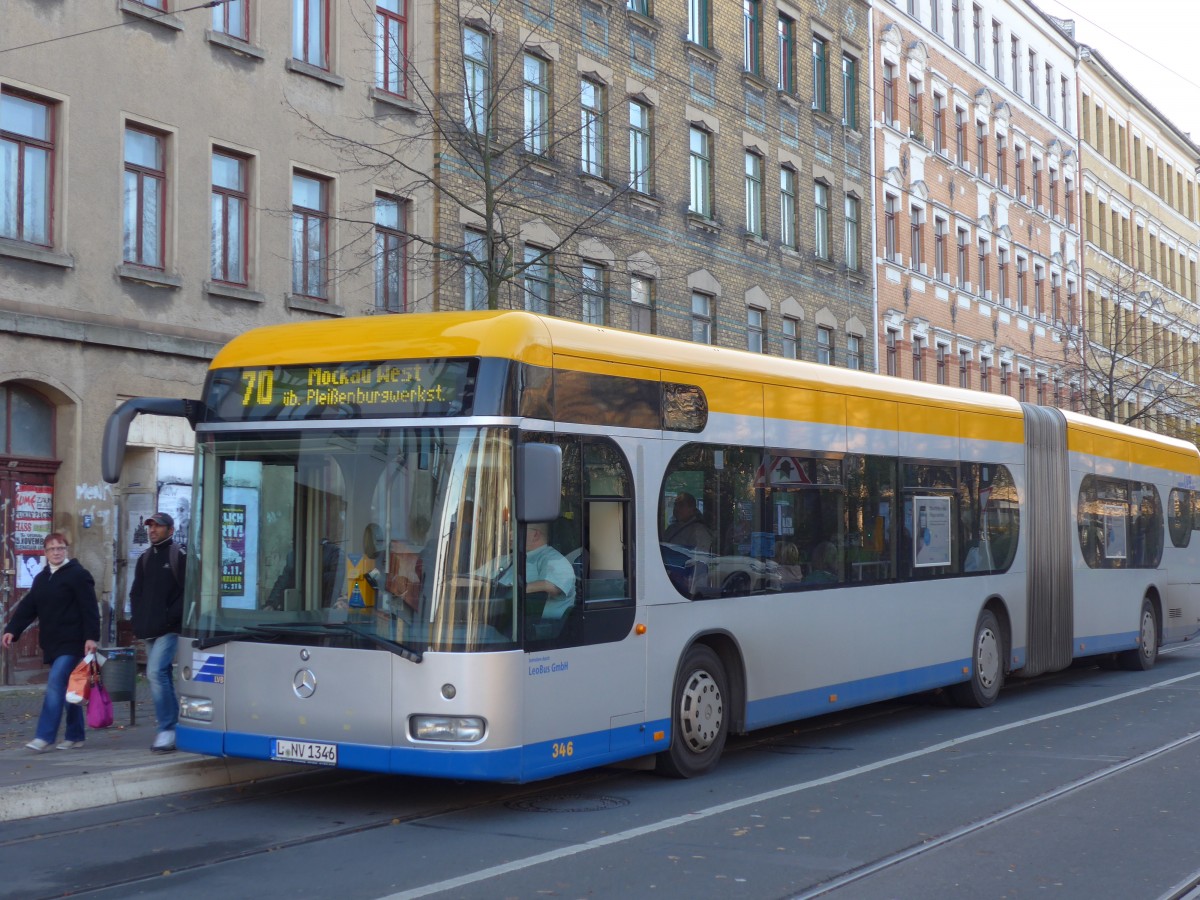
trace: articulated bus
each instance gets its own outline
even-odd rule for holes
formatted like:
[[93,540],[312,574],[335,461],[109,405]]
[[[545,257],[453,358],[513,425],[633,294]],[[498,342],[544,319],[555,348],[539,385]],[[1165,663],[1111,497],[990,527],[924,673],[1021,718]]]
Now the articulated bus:
[[216,355],[199,399],[135,398],[112,413],[104,440],[105,479],[118,482],[129,423],[141,412],[187,416],[196,429],[195,490],[183,629],[177,661],[181,705],[177,747],[198,753],[450,778],[523,782],[623,760],[687,777],[714,767],[728,735],[935,688],[974,708],[992,704],[1007,676],[1057,671],[1086,656],[1104,665],[1149,668],[1163,644],[1193,638],[1200,623],[1200,460],[1194,445],[1013,399],[509,311],[367,318],[269,327],[237,337]]

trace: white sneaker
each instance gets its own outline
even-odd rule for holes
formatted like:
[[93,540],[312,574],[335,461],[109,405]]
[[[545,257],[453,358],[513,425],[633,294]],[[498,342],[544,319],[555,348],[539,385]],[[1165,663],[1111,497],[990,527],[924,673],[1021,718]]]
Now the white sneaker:
[[64,740],[57,745],[57,750],[66,750],[82,748],[84,745],[84,741],[78,741]]
[[175,734],[173,730],[171,731],[162,731],[157,734],[151,749],[155,752],[170,752],[176,750],[175,741]]
[[35,753],[43,753],[49,746],[49,742],[39,738],[36,738],[25,745],[27,748]]

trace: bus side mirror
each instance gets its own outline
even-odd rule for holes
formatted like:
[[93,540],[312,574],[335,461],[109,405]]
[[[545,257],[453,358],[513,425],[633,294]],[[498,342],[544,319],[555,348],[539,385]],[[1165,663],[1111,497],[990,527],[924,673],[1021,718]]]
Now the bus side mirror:
[[517,518],[519,522],[551,522],[560,517],[562,485],[562,449],[556,445],[537,443],[524,443],[517,447]]
[[112,485],[120,481],[130,423],[140,414],[145,413],[186,418],[194,428],[200,417],[201,404],[196,401],[168,398],[134,398],[124,402],[111,413],[106,423],[101,451],[102,478]]

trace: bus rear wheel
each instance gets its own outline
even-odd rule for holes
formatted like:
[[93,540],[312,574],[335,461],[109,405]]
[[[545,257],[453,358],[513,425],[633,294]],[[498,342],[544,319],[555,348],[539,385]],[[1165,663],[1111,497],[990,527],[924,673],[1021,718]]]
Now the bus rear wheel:
[[998,697],[1004,678],[1004,639],[996,615],[989,610],[984,610],[977,621],[972,649],[972,670],[970,680],[950,687],[950,694],[955,703],[963,707],[982,708],[992,705]]
[[1152,669],[1156,662],[1159,648],[1158,639],[1158,622],[1155,607],[1149,598],[1143,598],[1140,620],[1139,645],[1135,649],[1123,652],[1117,657],[1120,667],[1127,670],[1142,671]]
[[656,765],[658,772],[676,777],[689,778],[704,774],[715,768],[728,736],[729,722],[726,705],[729,694],[728,680],[723,664],[715,651],[704,645],[695,645],[688,650],[679,668],[673,693],[671,726],[672,730],[669,749],[659,754]]

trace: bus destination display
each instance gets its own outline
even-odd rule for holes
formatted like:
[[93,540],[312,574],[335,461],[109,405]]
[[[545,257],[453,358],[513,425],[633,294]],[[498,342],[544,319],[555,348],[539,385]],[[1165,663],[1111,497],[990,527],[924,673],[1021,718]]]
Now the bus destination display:
[[405,360],[314,364],[216,370],[211,374],[207,394],[210,421],[270,420],[302,420],[359,417],[422,417],[466,414],[474,388],[474,366],[471,360]]

